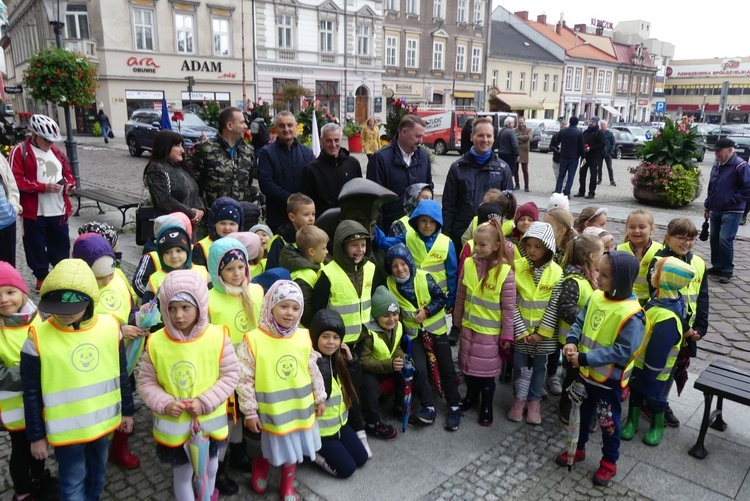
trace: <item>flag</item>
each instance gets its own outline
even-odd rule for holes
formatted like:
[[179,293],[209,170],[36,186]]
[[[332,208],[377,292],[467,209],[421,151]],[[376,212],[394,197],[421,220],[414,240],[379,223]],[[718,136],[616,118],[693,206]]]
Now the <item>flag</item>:
[[312,148],[314,156],[318,157],[321,151],[320,140],[317,121],[317,115],[316,110],[313,110],[312,115]]
[[163,96],[162,100],[162,104],[160,124],[162,130],[172,130],[172,125],[166,100]]

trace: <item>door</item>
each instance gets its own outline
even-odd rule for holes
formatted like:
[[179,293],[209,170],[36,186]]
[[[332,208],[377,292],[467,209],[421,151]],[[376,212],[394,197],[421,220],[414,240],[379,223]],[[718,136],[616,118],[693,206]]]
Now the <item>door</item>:
[[369,99],[368,90],[365,86],[361,86],[357,88],[355,96],[355,123],[360,124],[365,124],[367,120],[368,116],[369,104]]

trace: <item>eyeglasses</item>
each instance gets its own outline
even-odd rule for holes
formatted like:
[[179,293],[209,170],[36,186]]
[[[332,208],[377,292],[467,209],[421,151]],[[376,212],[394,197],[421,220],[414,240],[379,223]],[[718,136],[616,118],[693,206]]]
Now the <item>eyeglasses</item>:
[[696,238],[695,237],[678,236],[672,238],[676,238],[679,242],[683,244],[686,243],[694,244],[696,240]]

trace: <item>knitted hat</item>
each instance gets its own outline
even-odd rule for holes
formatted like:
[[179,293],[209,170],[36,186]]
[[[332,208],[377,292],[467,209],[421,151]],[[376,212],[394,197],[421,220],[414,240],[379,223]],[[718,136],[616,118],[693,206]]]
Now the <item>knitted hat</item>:
[[544,244],[547,249],[554,253],[556,249],[555,237],[553,229],[551,225],[543,222],[536,221],[531,224],[521,240],[523,242],[529,238],[537,238]]
[[109,266],[114,267],[115,254],[110,244],[103,236],[93,233],[87,233],[78,237],[73,244],[72,257],[84,260],[98,278],[112,273],[114,269],[102,275],[98,275],[93,269],[94,264],[99,260],[102,259],[99,267],[105,269]]
[[181,212],[176,212],[154,218],[154,236],[156,237],[166,228],[173,227],[177,227],[181,228],[187,232],[190,238],[192,238],[192,225],[188,216]]
[[658,274],[657,279],[658,287],[657,298],[677,298],[680,290],[689,284],[695,276],[695,270],[690,265],[675,257],[667,257],[658,261],[654,267]]
[[496,204],[489,203],[485,203],[480,205],[477,211],[478,223],[481,224],[485,222],[489,222],[492,218],[497,218],[502,220],[502,216],[503,212],[500,206]]
[[232,248],[227,251],[221,258],[218,269],[218,273],[221,274],[225,267],[234,261],[243,261],[246,265],[246,256],[244,252],[240,249],[236,248]]
[[268,236],[269,238],[273,238],[274,234],[271,230],[270,227],[264,224],[257,224],[252,227],[251,227],[249,231],[253,233],[257,233],[258,230],[265,232]]
[[245,246],[248,256],[248,260],[252,261],[258,257],[260,250],[260,237],[255,233],[248,231],[242,232],[234,232],[226,236],[228,237],[236,239]]
[[23,293],[28,295],[29,291],[28,288],[21,275],[11,264],[0,260],[0,287],[5,286],[9,286],[14,287],[22,291]]
[[159,256],[165,255],[163,254],[171,248],[178,247],[189,253],[190,251],[190,240],[185,230],[179,227],[167,227],[160,234],[157,241],[157,248]]
[[548,211],[555,208],[560,208],[569,211],[569,200],[564,194],[560,193],[554,193],[549,197],[548,205],[547,209]]
[[116,229],[111,224],[94,221],[86,223],[78,228],[78,234],[83,235],[87,233],[95,233],[104,237],[112,247],[114,249],[118,242],[118,234]]
[[517,224],[519,219],[524,216],[528,216],[532,218],[534,222],[539,220],[539,211],[537,205],[533,202],[527,202],[517,208],[517,211],[513,222]]
[[591,121],[598,124],[598,123],[600,120],[599,116],[593,115],[590,120]]
[[371,316],[375,319],[388,313],[398,313],[399,309],[398,302],[395,296],[389,291],[387,287],[380,285],[382,286],[377,287],[371,299]]
[[242,207],[240,205],[237,201],[229,197],[220,197],[214,201],[209,211],[208,218],[208,223],[209,227],[213,226],[220,221],[230,220],[242,227],[243,215]]

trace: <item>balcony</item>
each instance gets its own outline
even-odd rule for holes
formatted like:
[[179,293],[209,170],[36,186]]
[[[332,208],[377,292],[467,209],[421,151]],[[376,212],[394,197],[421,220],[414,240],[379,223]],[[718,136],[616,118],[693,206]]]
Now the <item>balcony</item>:
[[296,55],[294,51],[290,50],[278,50],[277,53],[277,59],[280,61],[295,61],[296,59]]
[[[72,52],[76,52],[85,56],[93,62],[98,62],[97,49],[97,45],[95,40],[87,39],[63,39],[62,44],[65,49]],[[54,38],[52,39],[47,39],[47,47],[56,47],[56,42]]]
[[337,56],[334,54],[320,54],[320,64],[333,65],[337,64]]

